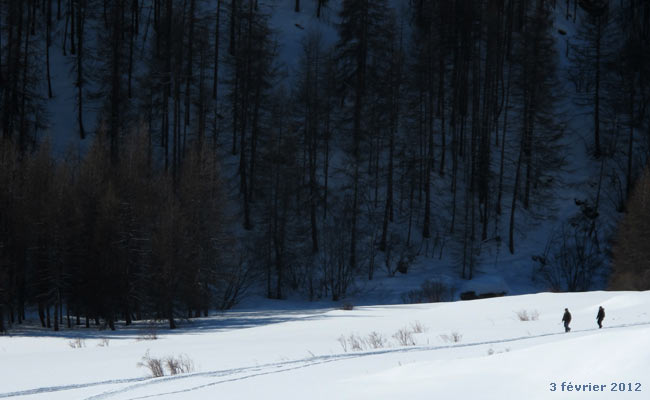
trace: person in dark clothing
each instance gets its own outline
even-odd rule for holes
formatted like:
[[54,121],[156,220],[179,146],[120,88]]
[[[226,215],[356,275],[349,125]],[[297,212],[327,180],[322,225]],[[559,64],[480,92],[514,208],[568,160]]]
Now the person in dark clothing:
[[570,329],[569,325],[571,321],[572,318],[570,313],[567,308],[565,308],[565,312],[563,316],[562,321],[564,324],[565,332],[570,332],[571,329]]
[[599,309],[597,316],[597,322],[600,330],[601,327],[602,329],[602,322],[605,317],[604,307],[600,306]]

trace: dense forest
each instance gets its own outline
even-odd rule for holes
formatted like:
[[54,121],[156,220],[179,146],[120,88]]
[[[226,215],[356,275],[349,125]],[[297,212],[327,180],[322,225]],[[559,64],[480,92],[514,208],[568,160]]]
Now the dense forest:
[[[416,257],[452,260],[462,280],[475,277],[485,247],[517,254],[519,233],[532,221],[553,217],[553,201],[574,151],[577,119],[588,161],[597,170],[582,197],[575,199],[576,211],[533,258],[540,277],[552,290],[587,290],[609,256],[611,235],[603,226],[603,209],[623,214],[650,152],[650,2],[639,0],[373,0],[119,0],[0,0],[0,331],[25,319],[27,310],[36,309],[44,327],[102,324],[114,329],[116,321],[156,318],[170,321],[207,314],[209,309],[233,307],[250,286],[261,287],[269,298],[281,299],[294,292],[308,299],[343,299],[358,280],[371,280],[378,274],[406,273]],[[87,146],[58,155],[50,150],[59,133],[49,131],[49,103],[65,97],[75,136]],[[314,27],[283,27],[299,39],[270,24],[275,13],[286,6],[296,13],[313,12]],[[51,71],[55,53],[68,72],[71,86],[61,94],[54,91]],[[290,66],[281,56],[286,41],[300,40],[300,51]],[[575,27],[573,34],[557,27],[558,18]],[[335,38],[319,27],[335,30]]]

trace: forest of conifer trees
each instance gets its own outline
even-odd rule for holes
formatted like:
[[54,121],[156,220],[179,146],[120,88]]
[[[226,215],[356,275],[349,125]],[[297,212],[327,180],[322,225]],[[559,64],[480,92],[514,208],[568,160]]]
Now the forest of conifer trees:
[[[603,226],[603,210],[625,213],[627,200],[650,155],[650,2],[639,0],[347,0],[146,0],[0,0],[0,331],[23,320],[31,309],[37,311],[43,327],[101,324],[114,329],[115,322],[151,318],[174,321],[232,307],[250,287],[261,288],[268,298],[282,299],[292,292],[309,299],[344,299],[358,281],[406,272],[417,257],[452,261],[460,279],[473,279],[480,266],[482,250],[490,246],[516,255],[520,234],[530,222],[552,217],[554,197],[562,187],[578,119],[590,165],[596,165],[591,189],[575,200],[576,211],[558,236],[549,237],[549,247],[533,257],[542,278],[554,290],[588,290],[608,255],[610,235]],[[51,103],[65,103],[78,144],[62,155],[51,151],[61,133],[50,130]],[[271,25],[279,6],[294,12],[312,12],[313,27]],[[52,89],[53,54],[64,60],[70,86],[64,93]],[[300,40],[300,52],[291,64],[281,55],[287,43]],[[574,36],[556,27],[559,18],[576,27]]]

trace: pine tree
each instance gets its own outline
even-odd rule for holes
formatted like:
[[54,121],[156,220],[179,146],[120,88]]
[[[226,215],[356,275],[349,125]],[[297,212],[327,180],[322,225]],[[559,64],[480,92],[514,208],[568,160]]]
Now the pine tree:
[[[357,250],[359,217],[362,198],[362,183],[360,173],[362,158],[362,153],[369,140],[368,122],[366,115],[368,104],[369,74],[373,61],[382,57],[382,52],[385,48],[383,41],[387,9],[385,0],[374,1],[364,0],[345,0],[342,5],[341,20],[339,27],[339,40],[337,45],[340,79],[346,108],[351,109],[352,119],[350,130],[352,142],[349,146],[352,191],[350,202],[351,231],[350,236],[350,255],[349,264],[351,269],[355,271],[357,264]],[[345,101],[346,95],[351,95],[352,99]]]
[[650,172],[647,168],[643,175],[636,184],[627,206],[628,211],[619,225],[618,230],[613,248],[612,273],[609,284],[611,290],[650,290],[650,266],[648,262],[650,254],[647,244],[650,239]]

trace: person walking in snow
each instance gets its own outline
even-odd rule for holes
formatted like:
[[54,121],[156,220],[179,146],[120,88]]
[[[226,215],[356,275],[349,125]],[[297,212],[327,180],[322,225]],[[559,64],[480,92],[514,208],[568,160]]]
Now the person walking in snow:
[[571,321],[572,318],[568,308],[565,308],[565,312],[563,316],[562,321],[564,324],[565,332],[569,333],[571,329],[570,329],[569,325]]
[[602,329],[602,322],[605,317],[604,307],[600,306],[599,309],[597,316],[597,322],[600,330],[601,327]]

